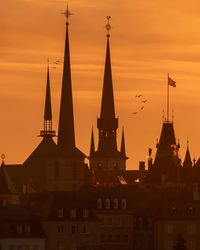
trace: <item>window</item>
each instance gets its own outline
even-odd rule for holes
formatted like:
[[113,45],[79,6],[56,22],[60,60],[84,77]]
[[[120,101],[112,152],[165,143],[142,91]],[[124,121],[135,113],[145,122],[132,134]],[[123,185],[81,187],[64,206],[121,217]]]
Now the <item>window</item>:
[[71,233],[74,234],[76,234],[76,228],[73,224],[71,228]]
[[193,208],[191,207],[190,206],[187,210],[188,215],[193,215]]
[[89,232],[88,228],[85,224],[82,228],[82,233],[84,234],[88,234]]
[[110,199],[106,199],[105,202],[105,207],[106,209],[110,209]]
[[89,216],[89,211],[86,209],[84,209],[83,212],[83,218],[88,218]]
[[70,214],[71,218],[76,218],[76,210],[75,209],[71,209]]
[[176,207],[172,206],[174,207],[171,207],[171,211],[170,209],[171,215],[176,215],[177,212]]
[[59,234],[63,234],[64,232],[64,226],[62,225],[58,225],[57,230],[58,235]]
[[127,204],[125,199],[122,199],[121,204],[122,209],[126,209],[127,208]]
[[64,214],[63,208],[59,208],[58,210],[57,208],[57,218],[63,218]]
[[97,201],[97,208],[100,209],[102,208],[102,199],[99,198]]
[[113,207],[114,209],[118,209],[118,199],[114,199],[113,202]]

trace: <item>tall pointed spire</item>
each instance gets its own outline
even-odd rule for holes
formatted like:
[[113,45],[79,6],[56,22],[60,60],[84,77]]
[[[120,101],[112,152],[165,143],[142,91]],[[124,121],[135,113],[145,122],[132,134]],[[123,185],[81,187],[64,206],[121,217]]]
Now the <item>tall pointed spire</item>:
[[45,101],[44,118],[44,130],[42,131],[40,131],[40,136],[43,137],[54,137],[55,135],[55,131],[52,130],[52,114],[51,101],[50,84],[50,77],[49,68],[49,64],[48,62],[47,71],[47,75],[46,92]]
[[110,123],[113,118],[115,118],[114,96],[113,91],[112,72],[111,66],[110,49],[110,36],[109,31],[111,27],[109,23],[109,18],[111,17],[107,17],[108,21],[108,23],[106,26],[107,32],[107,45],[106,54],[105,67],[104,76],[103,89],[102,98],[101,109],[101,113],[100,117],[106,120],[107,123]]
[[90,150],[90,158],[95,152],[95,147],[94,138],[93,127],[92,129],[91,139]]
[[73,104],[72,92],[71,75],[70,60],[69,39],[68,29],[69,23],[68,21],[71,14],[67,6],[67,10],[64,13],[67,19],[66,26],[66,37],[65,42],[64,63],[63,73],[62,86],[61,98],[60,109],[59,126],[58,131],[58,147],[67,149],[70,151],[74,149],[75,147],[75,138],[74,125]]
[[126,156],[125,142],[124,131],[124,127],[122,130],[121,146],[121,150],[120,150],[122,154],[122,155]]
[[107,34],[107,43],[106,54],[105,67],[104,74],[103,89],[101,105],[101,110],[100,117],[97,121],[97,125],[99,130],[99,139],[98,150],[102,152],[103,153],[115,153],[117,152],[116,131],[118,127],[118,120],[115,116],[114,95],[113,91],[112,72],[111,68],[110,47],[110,36],[109,32],[111,28],[109,21],[110,17],[107,17],[107,21],[108,21],[106,26]]
[[[107,16],[107,25],[106,23],[107,39],[105,64],[102,95],[100,116],[97,120],[97,126],[99,134],[97,150],[93,152],[92,156],[89,157],[90,163],[90,169],[93,169],[95,171],[115,171],[122,170],[122,171],[126,169],[126,160],[128,159],[126,156],[125,148],[124,131],[122,134],[122,140],[121,151],[118,150],[117,143],[117,139],[118,119],[115,115],[114,94],[113,88],[112,73],[111,63],[110,48],[110,32],[111,28],[110,21],[111,16]],[[91,152],[94,150],[93,145],[93,137],[91,143]]]

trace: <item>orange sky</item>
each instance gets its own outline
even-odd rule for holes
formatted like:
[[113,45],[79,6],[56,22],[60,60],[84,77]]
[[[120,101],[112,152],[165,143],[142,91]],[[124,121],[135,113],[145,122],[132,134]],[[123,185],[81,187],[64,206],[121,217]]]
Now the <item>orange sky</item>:
[[[99,116],[104,66],[106,41],[105,32],[105,18],[108,14],[112,17],[111,44],[111,52],[115,95],[116,113],[119,117],[118,137],[120,140],[122,127],[124,124],[125,130],[127,154],[129,158],[127,164],[129,168],[137,168],[139,160],[146,160],[148,147],[152,147],[155,154],[156,139],[160,136],[162,121],[162,111],[166,104],[166,77],[168,71],[177,84],[177,89],[171,88],[171,102],[174,109],[176,137],[180,139],[181,147],[181,156],[184,157],[187,138],[189,138],[192,157],[199,158],[200,124],[200,100],[199,96],[200,86],[200,19],[199,15],[200,7],[200,0],[167,0],[134,0],[108,0],[104,1],[90,0],[69,0],[71,11],[75,14],[70,19],[70,41],[76,134],[76,145],[88,155],[92,124],[96,128],[96,117]],[[46,68],[47,56],[52,61],[63,58],[65,30],[65,18],[60,14],[66,7],[66,1],[60,0],[1,0],[0,45],[0,81],[1,85],[0,98],[1,127],[0,134],[0,153],[6,153],[6,163],[22,163],[34,149],[41,139],[37,137],[43,125],[43,112],[46,77]],[[51,69],[51,81],[53,112],[53,125],[57,131],[61,83],[62,65],[55,69]],[[140,105],[134,96],[141,93],[148,101],[143,111],[136,115],[131,115]],[[97,129],[94,130],[97,143]]]

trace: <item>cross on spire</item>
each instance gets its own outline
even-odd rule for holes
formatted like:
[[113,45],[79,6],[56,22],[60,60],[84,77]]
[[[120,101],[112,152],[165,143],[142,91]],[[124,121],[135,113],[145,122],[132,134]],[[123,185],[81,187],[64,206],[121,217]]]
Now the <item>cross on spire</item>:
[[67,5],[67,9],[61,14],[65,15],[66,19],[67,20],[66,25],[69,25],[69,18],[72,14],[73,16],[73,13],[71,13],[68,7],[68,3]]
[[111,16],[107,16],[106,19],[107,19],[107,23],[105,27],[107,31],[107,37],[109,38],[110,37],[110,33],[111,27],[110,22]]

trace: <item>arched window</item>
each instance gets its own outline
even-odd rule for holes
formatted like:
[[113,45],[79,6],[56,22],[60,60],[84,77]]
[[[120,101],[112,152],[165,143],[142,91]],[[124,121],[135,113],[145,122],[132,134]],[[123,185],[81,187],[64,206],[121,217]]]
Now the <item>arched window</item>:
[[193,213],[193,207],[188,207],[187,211],[188,215],[192,215]]
[[102,199],[100,197],[97,201],[97,208],[100,209],[102,208]]
[[175,215],[177,212],[177,210],[175,206],[171,207],[171,212],[170,210],[171,214],[171,215]]
[[106,209],[110,209],[110,199],[107,198],[105,201],[105,207]]
[[113,202],[113,207],[114,209],[118,209],[118,199],[114,199]]
[[122,199],[121,203],[121,207],[122,209],[126,209],[127,207],[127,203],[125,199]]

